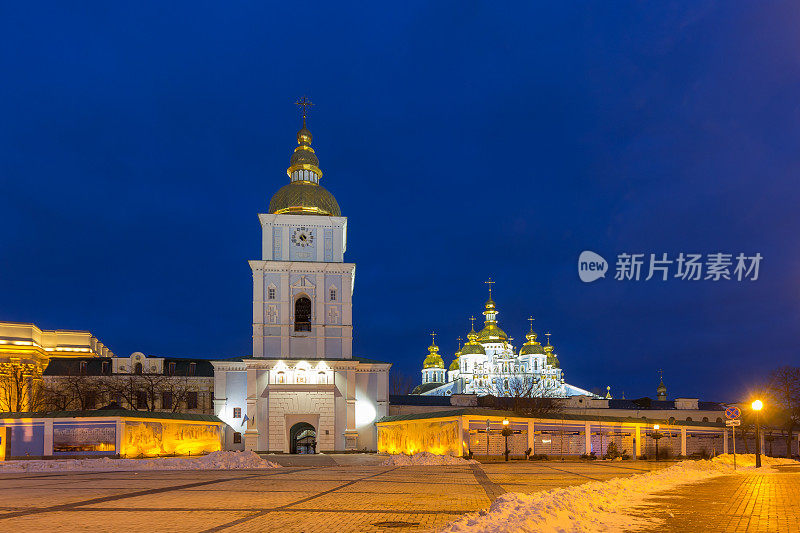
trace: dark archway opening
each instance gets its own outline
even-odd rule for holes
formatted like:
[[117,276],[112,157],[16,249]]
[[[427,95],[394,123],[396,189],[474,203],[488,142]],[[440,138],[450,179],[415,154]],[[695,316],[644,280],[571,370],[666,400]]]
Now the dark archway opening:
[[316,453],[316,432],[314,426],[308,423],[302,422],[294,425],[290,430],[290,453],[295,454],[312,454]]
[[295,331],[311,331],[311,309],[312,311],[311,301],[308,297],[302,296],[295,301]]

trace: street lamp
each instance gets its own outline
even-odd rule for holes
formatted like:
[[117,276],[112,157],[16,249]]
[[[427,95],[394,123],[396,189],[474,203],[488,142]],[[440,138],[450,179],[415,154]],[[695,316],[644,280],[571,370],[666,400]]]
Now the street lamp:
[[505,438],[505,461],[509,461],[509,457],[510,451],[508,447],[508,437],[512,434],[512,430],[509,426],[509,421],[506,417],[502,422],[503,428],[501,433]]
[[762,400],[758,400],[753,401],[751,405],[752,410],[755,411],[756,417],[756,467],[761,467],[761,452],[760,429],[760,423],[759,414],[763,406]]
[[659,439],[663,437],[663,435],[659,432],[660,426],[659,424],[654,424],[653,427],[653,432],[651,435],[655,442],[656,452],[656,461],[658,461],[659,456],[659,452],[658,443]]

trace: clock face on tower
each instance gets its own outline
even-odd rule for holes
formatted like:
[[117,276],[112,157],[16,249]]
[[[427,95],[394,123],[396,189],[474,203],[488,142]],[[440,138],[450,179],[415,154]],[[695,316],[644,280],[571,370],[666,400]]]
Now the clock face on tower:
[[308,247],[313,245],[314,238],[313,234],[309,228],[300,226],[294,229],[291,235],[291,241],[293,245],[300,247]]

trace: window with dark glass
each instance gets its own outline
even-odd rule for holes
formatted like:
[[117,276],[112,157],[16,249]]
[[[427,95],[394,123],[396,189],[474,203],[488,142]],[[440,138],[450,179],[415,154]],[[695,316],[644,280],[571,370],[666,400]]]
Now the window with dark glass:
[[311,300],[306,297],[299,297],[295,303],[295,331],[311,331]]
[[188,373],[189,376],[194,376],[196,373],[196,363],[193,362],[189,364]]
[[198,405],[198,392],[188,392],[186,400],[187,405],[187,409],[197,409]]
[[172,392],[164,391],[162,394],[162,409],[172,409],[173,405],[173,397]]
[[147,395],[146,391],[137,391],[136,398],[136,409],[148,409],[147,400]]
[[268,299],[270,300],[274,300],[276,297],[276,289],[274,288],[268,288]]
[[142,374],[143,372],[143,366],[141,362],[137,362],[135,365],[134,370],[135,374]]
[[80,361],[79,366],[79,371],[81,375],[85,375],[87,372],[87,362],[85,361]]
[[330,289],[330,292],[329,297],[330,301],[336,301],[337,299],[336,289]]
[[233,410],[233,418],[241,418],[241,408],[239,407],[234,407]]
[[233,437],[233,442],[234,444],[238,444],[242,442],[242,437],[240,432],[234,432]]
[[106,375],[110,374],[110,363],[107,361],[103,361],[102,364],[102,375]]
[[176,367],[176,363],[174,362],[169,362],[168,365],[168,375],[172,376],[173,375],[175,374]]

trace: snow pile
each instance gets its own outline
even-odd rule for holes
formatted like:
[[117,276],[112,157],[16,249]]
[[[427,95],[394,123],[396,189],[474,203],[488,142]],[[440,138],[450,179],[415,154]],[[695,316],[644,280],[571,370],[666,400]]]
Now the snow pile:
[[[762,466],[798,465],[800,465],[800,462],[791,459],[783,458],[775,458],[762,455],[761,460]],[[756,462],[755,454],[736,454],[736,467],[754,467]],[[734,462],[734,458],[733,454],[722,454],[712,459],[713,462],[721,464],[733,466]]]
[[629,516],[624,513],[637,505],[643,504],[646,498],[656,492],[734,472],[733,468],[721,461],[683,461],[665,469],[624,478],[614,478],[605,482],[592,482],[581,485],[530,494],[518,493],[506,493],[495,500],[489,509],[467,515],[448,524],[440,532],[494,533],[507,532],[589,532],[618,531],[654,525],[657,519]]
[[384,466],[430,466],[453,465],[458,465],[477,464],[477,461],[460,458],[447,455],[438,455],[428,452],[422,452],[412,455],[399,454],[395,455],[390,455],[388,459],[381,464]]
[[93,459],[17,460],[0,462],[0,473],[13,472],[85,471],[130,471],[153,470],[214,470],[259,469],[281,467],[278,464],[263,460],[255,453],[251,451],[216,451],[204,456],[186,457],[187,456],[144,459],[113,459],[108,457]]

